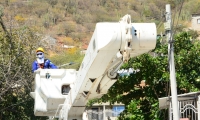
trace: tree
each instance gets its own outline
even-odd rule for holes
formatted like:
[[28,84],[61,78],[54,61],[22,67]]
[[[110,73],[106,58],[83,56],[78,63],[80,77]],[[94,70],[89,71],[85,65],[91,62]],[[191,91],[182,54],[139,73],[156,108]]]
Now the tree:
[[16,29],[11,29],[8,31],[5,26],[1,15],[0,20],[0,25],[1,29],[0,34],[0,54],[1,58],[0,63],[0,80],[1,78],[0,85],[0,119],[4,120],[29,119],[40,119],[39,117],[35,117],[33,113],[33,104],[34,104],[33,100],[29,95],[31,91],[32,85],[33,79],[34,81],[33,75],[31,72],[31,63],[32,63],[34,59],[34,55],[32,54],[36,52],[34,51],[37,46],[39,41],[39,37],[33,32],[33,30],[27,27],[24,27]]
[[[165,44],[161,44],[158,40],[155,50],[151,51],[155,54],[154,55],[148,54],[144,54],[135,58],[130,59],[128,62],[121,67],[125,69],[130,68],[138,69],[140,71],[128,76],[121,76],[115,84],[110,88],[108,93],[102,97],[101,101],[109,101],[113,103],[116,101],[124,103],[127,109],[120,115],[120,120],[148,120],[146,119],[163,120],[168,119],[168,110],[162,110],[162,111],[158,109],[158,98],[163,97],[170,95],[169,74],[168,66],[167,45]],[[193,39],[189,32],[182,32],[177,34],[174,38],[175,42],[174,44],[175,48],[175,58],[176,78],[178,87],[177,89],[179,94],[183,93],[196,91],[200,89],[200,81],[199,83],[200,75],[200,68],[199,70],[200,62],[200,46],[199,41]],[[145,80],[145,85],[143,88],[140,84],[141,80]]]
[[60,29],[64,29],[64,33],[67,37],[70,33],[75,32],[75,28],[76,28],[75,24],[71,22],[72,23],[69,22],[67,23],[65,23],[62,27],[61,25],[62,28]]
[[16,14],[15,19],[17,22],[22,24],[26,19],[23,17],[19,15],[17,15]]
[[47,0],[47,1],[52,7],[52,8],[59,2],[56,0]]

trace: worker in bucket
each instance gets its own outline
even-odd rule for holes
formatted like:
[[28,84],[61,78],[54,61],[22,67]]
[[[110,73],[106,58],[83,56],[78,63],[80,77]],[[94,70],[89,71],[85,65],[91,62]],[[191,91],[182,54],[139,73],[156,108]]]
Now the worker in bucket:
[[57,66],[52,63],[49,59],[45,59],[44,56],[44,49],[40,47],[36,50],[36,55],[37,59],[32,63],[32,72],[36,71],[38,69],[57,69]]

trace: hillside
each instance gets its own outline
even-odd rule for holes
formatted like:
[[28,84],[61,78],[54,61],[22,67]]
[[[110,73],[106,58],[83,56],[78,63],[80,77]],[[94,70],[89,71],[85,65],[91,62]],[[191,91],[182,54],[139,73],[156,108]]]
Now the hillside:
[[[184,26],[189,26],[188,22],[190,22],[191,14],[200,12],[200,0],[185,0],[184,2],[176,0],[167,0],[163,1],[159,0],[100,0],[39,0],[1,0],[0,4],[1,8],[1,12],[3,12],[3,18],[6,24],[6,27],[14,29],[19,27],[28,26],[33,28],[43,35],[48,35],[52,37],[57,38],[62,36],[67,37],[75,41],[77,41],[72,44],[88,44],[96,23],[99,22],[107,22],[118,21],[120,17],[124,16],[126,14],[130,14],[132,17],[132,22],[155,22],[158,28],[158,32],[164,31],[163,28],[163,24],[162,24],[165,19],[164,15],[165,11],[165,4],[170,3],[172,7],[175,19],[179,18],[178,22]],[[69,44],[68,40],[64,40],[65,44]],[[180,11],[180,16],[178,15]]]

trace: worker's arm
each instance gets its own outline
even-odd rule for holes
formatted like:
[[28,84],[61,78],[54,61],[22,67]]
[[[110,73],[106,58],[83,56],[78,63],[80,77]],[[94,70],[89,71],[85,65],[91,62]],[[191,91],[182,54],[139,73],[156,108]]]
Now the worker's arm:
[[34,61],[32,64],[32,74],[36,69],[37,71],[37,63]]
[[55,65],[49,60],[47,61],[49,65],[50,70],[51,69],[57,69],[59,68]]

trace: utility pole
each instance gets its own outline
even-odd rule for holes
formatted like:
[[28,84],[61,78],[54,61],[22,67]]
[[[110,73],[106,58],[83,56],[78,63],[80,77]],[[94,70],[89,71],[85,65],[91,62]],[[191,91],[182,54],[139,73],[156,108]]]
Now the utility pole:
[[166,34],[167,34],[168,48],[168,57],[169,63],[170,79],[171,88],[172,100],[172,106],[173,116],[173,120],[180,120],[178,105],[177,94],[177,88],[175,72],[174,57],[174,50],[173,43],[172,32],[172,28],[171,11],[170,4],[167,4],[166,7],[166,22],[164,26],[165,26]]

